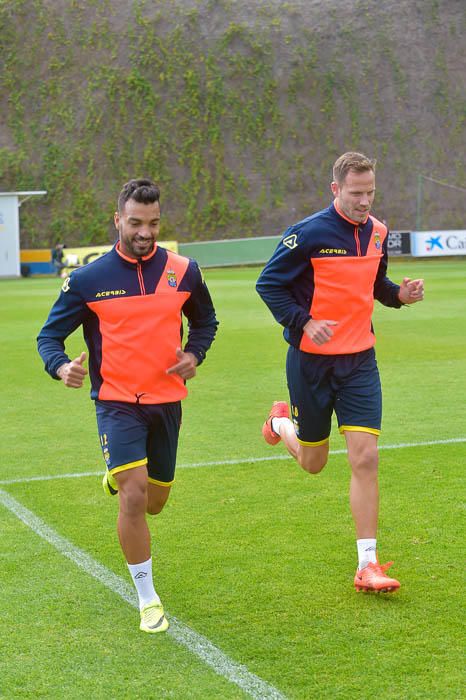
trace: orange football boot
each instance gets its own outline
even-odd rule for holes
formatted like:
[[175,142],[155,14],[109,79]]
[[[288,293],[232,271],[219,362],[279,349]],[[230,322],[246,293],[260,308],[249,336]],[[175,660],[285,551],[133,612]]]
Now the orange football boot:
[[382,565],[378,563],[369,563],[366,567],[361,570],[357,570],[354,580],[354,584],[357,591],[395,592],[400,587],[400,583],[396,579],[386,576],[385,572],[393,563],[392,561]]
[[272,418],[277,417],[284,417],[289,418],[289,411],[288,404],[283,401],[275,401],[273,404],[268,417],[262,427],[262,433],[267,443],[271,445],[276,445],[282,438],[271,429]]

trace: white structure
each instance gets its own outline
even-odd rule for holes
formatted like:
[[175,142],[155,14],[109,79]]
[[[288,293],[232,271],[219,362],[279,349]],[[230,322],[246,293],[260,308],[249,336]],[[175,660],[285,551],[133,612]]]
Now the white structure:
[[466,230],[436,230],[434,231],[419,231],[411,232],[411,255],[416,256],[428,257],[441,256],[466,255]]
[[20,276],[19,215],[19,208],[21,204],[32,196],[42,195],[46,195],[47,191],[22,191],[20,192],[0,192],[0,277]]

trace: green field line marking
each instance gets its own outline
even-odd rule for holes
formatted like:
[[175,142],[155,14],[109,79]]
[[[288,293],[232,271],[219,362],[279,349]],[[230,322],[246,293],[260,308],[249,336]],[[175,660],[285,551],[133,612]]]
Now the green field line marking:
[[[265,462],[278,460],[293,459],[290,455],[283,453],[278,455],[274,454],[269,456],[253,458],[244,458],[225,460],[199,462],[188,464],[182,464],[177,465],[177,469],[199,468],[201,467],[237,465],[241,464]],[[0,485],[5,485],[38,481],[45,481],[59,479],[78,478],[102,475],[103,469],[100,471],[95,471],[49,475],[43,475],[4,480],[0,480]],[[417,442],[393,444],[391,445],[379,445],[379,450],[391,450],[415,447],[456,444],[466,442],[466,437],[455,438]],[[345,454],[347,449],[330,450],[329,455]]]
[[[237,686],[248,695],[257,700],[286,700],[286,697],[275,688],[251,672],[243,665],[232,660],[204,636],[194,631],[175,617],[170,616],[170,627],[167,633],[176,641],[198,657],[218,674]],[[34,532],[79,567],[132,606],[138,608],[134,588],[122,578],[111,571],[60,535],[37,516],[0,488],[0,503]]]

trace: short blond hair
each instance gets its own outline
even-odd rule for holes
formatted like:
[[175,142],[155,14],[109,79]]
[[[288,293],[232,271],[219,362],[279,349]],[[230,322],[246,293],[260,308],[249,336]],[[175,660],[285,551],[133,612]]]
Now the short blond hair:
[[344,182],[349,171],[361,172],[372,171],[375,173],[376,160],[368,158],[368,157],[361,153],[355,152],[346,152],[337,159],[333,167],[333,180],[341,186]]

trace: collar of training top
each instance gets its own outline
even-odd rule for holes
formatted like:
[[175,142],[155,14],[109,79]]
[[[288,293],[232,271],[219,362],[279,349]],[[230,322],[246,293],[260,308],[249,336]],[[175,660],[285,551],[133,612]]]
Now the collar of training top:
[[357,222],[352,220],[345,215],[341,210],[337,204],[337,200],[335,199],[333,203],[336,211],[340,216],[348,222],[355,226],[364,225],[366,224],[369,218],[369,212],[366,218],[363,222]]
[[141,261],[146,261],[152,258],[155,254],[157,250],[157,243],[154,244],[154,248],[148,255],[141,258],[132,258],[126,255],[121,251],[120,246],[120,240],[116,244],[115,249],[119,256],[126,261],[131,263],[136,264]]

